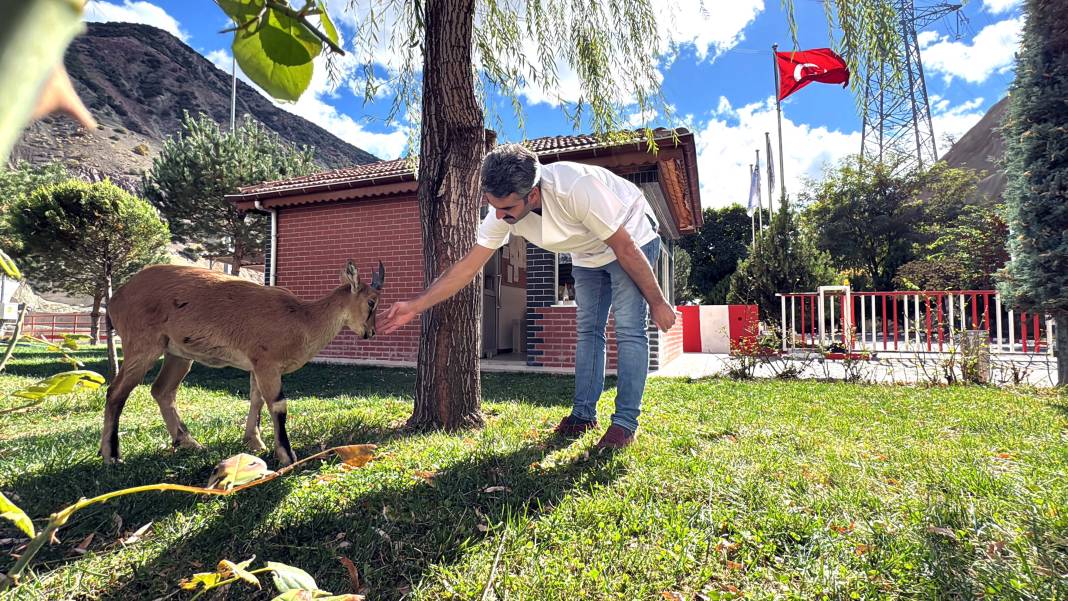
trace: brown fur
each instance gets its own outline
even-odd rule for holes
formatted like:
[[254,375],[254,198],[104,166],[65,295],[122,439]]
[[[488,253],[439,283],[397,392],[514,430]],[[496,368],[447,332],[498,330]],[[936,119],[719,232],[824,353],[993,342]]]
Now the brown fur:
[[[162,353],[165,361],[151,389],[159,405],[175,447],[201,448],[178,417],[175,407],[175,393],[194,360],[212,367],[236,367],[250,372],[250,411],[246,424],[245,442],[256,451],[266,448],[260,438],[259,415],[265,400],[275,429],[275,453],[283,465],[296,461],[285,430],[286,404],[281,391],[281,376],[300,368],[330,342],[344,326],[366,339],[374,337],[375,310],[380,290],[360,282],[351,260],[342,271],[341,286],[317,301],[303,301],[285,289],[264,286],[200,268],[166,265],[151,266],[141,271],[116,292],[107,309],[108,318],[122,340],[124,361],[108,389],[101,443],[101,454],[107,463],[119,461],[118,420],[128,396]],[[384,272],[374,276],[380,287]]]

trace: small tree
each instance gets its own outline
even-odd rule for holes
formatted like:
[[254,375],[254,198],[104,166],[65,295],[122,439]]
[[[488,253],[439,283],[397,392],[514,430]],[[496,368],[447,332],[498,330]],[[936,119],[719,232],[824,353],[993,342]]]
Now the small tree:
[[[107,303],[114,289],[146,265],[166,261],[165,249],[169,239],[169,231],[153,207],[107,181],[91,184],[76,180],[42,187],[12,206],[11,226],[21,245],[24,271],[32,283],[44,289],[78,295],[90,295]],[[108,334],[109,364],[113,375],[118,368],[110,330]],[[93,336],[95,341],[100,302],[96,301],[93,310]]]
[[782,207],[772,219],[770,227],[759,237],[747,258],[743,260],[730,279],[727,301],[731,303],[752,304],[758,305],[762,320],[778,325],[781,318],[781,304],[776,294],[814,290],[819,286],[833,283],[835,274],[825,253],[818,250],[812,240],[796,228],[796,217],[784,202]]
[[751,220],[745,209],[738,204],[725,208],[704,210],[704,224],[695,236],[683,237],[678,245],[690,255],[691,263],[687,289],[704,304],[724,304],[729,287],[729,280],[741,261],[747,257],[752,236]]
[[1001,289],[1010,303],[1019,310],[1048,313],[1055,318],[1059,386],[1068,386],[1068,235],[1068,203],[1065,198],[1068,175],[1068,117],[1064,97],[1068,84],[1068,31],[1063,27],[1068,20],[1068,3],[1048,0],[1028,0],[1025,11],[1027,15],[1005,126],[1007,187],[1005,195],[1011,259],[1001,277]]
[[252,258],[263,252],[266,236],[262,216],[240,213],[224,197],[242,186],[307,174],[318,169],[311,148],[295,150],[247,115],[243,117],[234,131],[223,131],[218,124],[205,114],[195,118],[186,113],[182,121],[180,132],[166,140],[143,182],[146,198],[159,209],[168,222],[174,241],[187,245],[186,252],[193,258],[231,257],[234,275]]
[[1008,229],[997,207],[969,206],[962,211],[956,220],[946,225],[932,224],[932,231],[936,236],[935,240],[920,251],[921,258],[909,262],[899,268],[894,280],[898,287],[909,289],[932,290],[966,290],[989,289],[994,286],[995,273],[1004,266],[1008,259],[1007,242]]
[[59,161],[37,166],[25,162],[21,162],[15,166],[7,169],[0,169],[0,248],[12,253],[17,253],[19,239],[11,233],[8,218],[11,213],[11,209],[19,200],[28,196],[39,187],[61,182],[67,180],[69,176],[64,166]]

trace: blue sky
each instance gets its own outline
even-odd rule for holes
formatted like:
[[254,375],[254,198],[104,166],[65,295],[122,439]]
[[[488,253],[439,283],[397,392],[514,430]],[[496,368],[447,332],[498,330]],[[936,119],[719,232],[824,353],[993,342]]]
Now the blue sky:
[[[676,117],[669,123],[662,114],[648,115],[650,126],[685,126],[696,134],[702,201],[707,208],[747,202],[749,186],[748,170],[757,148],[764,155],[764,132],[771,131],[775,146],[775,117],[770,46],[776,42],[785,50],[793,45],[779,0],[655,0],[662,47],[660,66],[663,92]],[[940,153],[978,121],[989,108],[1005,95],[1013,76],[1013,60],[1022,27],[1020,0],[971,0],[962,9],[969,22],[956,40],[949,20],[935,23],[918,33]],[[343,139],[384,159],[403,155],[414,123],[406,114],[391,124],[383,121],[392,99],[388,83],[372,103],[363,103],[363,74],[353,53],[336,64],[338,77],[332,81],[319,64],[310,90],[296,103],[278,106],[313,121]],[[803,177],[818,177],[824,165],[860,150],[860,121],[852,92],[839,86],[812,84],[783,102],[784,159],[788,194],[796,197]],[[147,23],[169,31],[225,70],[230,70],[230,35],[217,32],[229,24],[221,11],[209,0],[90,1],[85,18],[96,21],[125,21]],[[567,68],[561,70],[558,90],[527,88],[521,93],[526,129],[520,129],[506,104],[500,109],[499,140],[510,141],[575,132],[559,106],[578,97],[577,78]],[[800,49],[830,46],[821,1],[795,0]],[[348,0],[329,0],[330,10],[349,48],[360,13],[347,10]],[[384,42],[376,53],[382,77],[396,69],[397,54]],[[642,117],[634,106],[626,116],[639,125]]]

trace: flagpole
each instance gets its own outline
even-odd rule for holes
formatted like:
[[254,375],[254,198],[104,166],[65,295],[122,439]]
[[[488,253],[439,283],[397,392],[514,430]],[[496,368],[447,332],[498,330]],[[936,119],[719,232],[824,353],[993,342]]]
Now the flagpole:
[[767,155],[767,168],[769,212],[769,226],[774,213],[773,203],[774,187],[774,176],[772,152],[769,132],[765,132]]
[[785,180],[785,175],[783,165],[784,158],[783,151],[782,128],[782,116],[781,103],[779,97],[780,83],[779,72],[776,55],[778,44],[772,44],[773,69],[777,115],[779,155],[779,162],[780,164],[779,175],[781,195],[780,200],[780,206],[784,205],[786,201]]
[[[762,199],[760,194],[758,192],[757,199],[758,222],[760,230],[762,231],[764,227],[762,217]],[[759,187],[759,148],[756,151],[756,160],[754,169],[756,170],[756,183]]]
[[[751,220],[752,239],[752,243],[755,247],[756,215],[752,212],[750,212]],[[752,186],[753,174],[753,166],[754,165],[750,164],[749,176],[749,180],[750,186]],[[751,199],[752,190],[750,190],[750,194],[749,207],[752,208],[752,204]]]

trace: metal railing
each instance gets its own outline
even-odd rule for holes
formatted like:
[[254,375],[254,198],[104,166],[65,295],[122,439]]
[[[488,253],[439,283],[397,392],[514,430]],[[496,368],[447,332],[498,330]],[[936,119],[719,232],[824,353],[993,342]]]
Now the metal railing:
[[788,335],[783,337],[783,350],[825,348],[837,344],[851,351],[916,352],[949,352],[958,347],[964,332],[985,332],[993,353],[1053,354],[1053,342],[1056,334],[1053,321],[1049,316],[1016,311],[1003,305],[996,290],[854,292],[847,286],[823,286],[817,292],[780,294],[782,319]]
[[[78,334],[91,335],[92,319],[90,313],[55,313],[33,312],[27,314],[23,330],[24,334],[49,340],[61,340],[65,334]],[[98,342],[106,342],[105,317],[102,312],[99,319]]]

